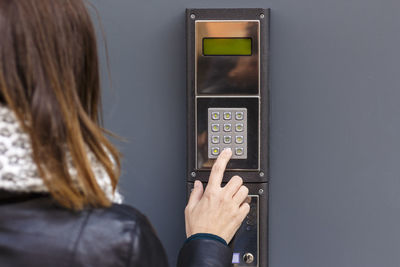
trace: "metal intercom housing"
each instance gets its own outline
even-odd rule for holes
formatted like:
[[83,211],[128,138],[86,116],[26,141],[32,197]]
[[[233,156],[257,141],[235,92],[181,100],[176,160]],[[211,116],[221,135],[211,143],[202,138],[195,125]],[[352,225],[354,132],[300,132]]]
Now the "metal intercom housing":
[[242,9],[186,9],[187,60],[187,191],[189,196],[195,180],[199,180],[206,184],[213,164],[219,153],[226,147],[232,148],[233,155],[227,167],[223,180],[225,184],[234,175],[240,175],[249,189],[251,211],[230,244],[233,250],[232,266],[238,267],[249,266],[266,267],[268,263],[268,204],[269,150],[268,146],[269,134],[269,72],[268,68],[269,54],[269,26],[270,10],[259,8],[244,8]]

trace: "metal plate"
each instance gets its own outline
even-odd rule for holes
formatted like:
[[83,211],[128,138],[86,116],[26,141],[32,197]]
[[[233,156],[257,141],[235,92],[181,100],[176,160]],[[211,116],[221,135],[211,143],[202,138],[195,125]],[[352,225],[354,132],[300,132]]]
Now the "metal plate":
[[[268,262],[268,187],[268,183],[245,183],[249,190],[249,194],[252,198],[253,207],[251,208],[251,212],[256,212],[257,218],[252,217],[257,223],[257,227],[253,224],[254,228],[250,229],[250,231],[243,231],[245,228],[247,217],[244,221],[242,225],[229,245],[233,250],[234,253],[238,253],[242,260],[244,253],[249,252],[253,253],[258,265],[232,265],[233,267],[240,266],[251,266],[266,267]],[[194,184],[190,182],[187,185],[187,199],[189,197]],[[227,176],[228,180],[233,176]],[[203,183],[204,188],[207,184]],[[225,182],[222,186],[226,186]],[[243,264],[243,260],[240,263]],[[255,229],[257,233],[256,235]]]
[[[238,230],[233,240],[231,241],[230,245],[232,248],[233,252],[232,267],[259,267],[259,195],[249,195],[250,199],[250,211],[249,213]],[[251,262],[245,262],[245,255],[253,257]]]
[[212,158],[209,157],[209,151],[208,142],[209,138],[208,134],[209,130],[208,114],[208,110],[214,110],[215,108],[224,109],[234,109],[238,108],[242,109],[246,109],[247,115],[247,139],[247,143],[246,150],[247,154],[246,158],[232,158],[228,164],[227,170],[258,170],[259,166],[260,153],[259,142],[260,144],[259,123],[259,98],[255,97],[249,98],[212,98],[201,97],[197,99],[196,125],[197,139],[196,156],[197,154],[197,170],[210,170],[214,162],[216,157]]
[[[211,95],[215,94],[222,95],[258,95],[260,84],[260,59],[259,44],[260,24],[259,20],[197,20],[195,26],[195,46],[196,56],[195,61],[196,71],[196,89],[197,95]],[[252,40],[251,45],[252,51],[251,55],[242,56],[232,55],[207,56],[203,54],[203,40],[206,38],[248,38]]]

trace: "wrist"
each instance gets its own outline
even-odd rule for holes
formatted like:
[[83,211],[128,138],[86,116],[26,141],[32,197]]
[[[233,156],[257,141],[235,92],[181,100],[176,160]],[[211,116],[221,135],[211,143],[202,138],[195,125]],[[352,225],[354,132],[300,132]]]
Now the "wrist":
[[227,246],[228,245],[226,241],[226,240],[221,237],[220,236],[208,233],[197,233],[190,236],[186,239],[185,243],[187,243],[193,240],[200,239],[209,239],[217,241]]

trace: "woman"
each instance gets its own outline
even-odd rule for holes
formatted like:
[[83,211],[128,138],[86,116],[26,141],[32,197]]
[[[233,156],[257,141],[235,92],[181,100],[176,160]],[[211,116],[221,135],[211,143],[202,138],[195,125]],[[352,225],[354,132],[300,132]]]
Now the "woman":
[[[117,187],[120,170],[120,154],[104,135],[105,131],[100,125],[100,88],[96,40],[92,23],[82,0],[0,0],[0,215],[0,266],[137,266],[156,267],[168,266],[164,250],[146,217],[132,207],[120,204],[121,200]],[[232,151],[226,150],[221,153],[212,170],[207,188],[204,192],[201,183],[197,181],[185,211],[186,231],[188,237],[179,254],[178,266],[230,266],[232,253],[227,245],[249,211],[249,205],[244,201],[249,191],[242,184],[241,178],[235,177],[222,189],[221,184],[223,173]]]

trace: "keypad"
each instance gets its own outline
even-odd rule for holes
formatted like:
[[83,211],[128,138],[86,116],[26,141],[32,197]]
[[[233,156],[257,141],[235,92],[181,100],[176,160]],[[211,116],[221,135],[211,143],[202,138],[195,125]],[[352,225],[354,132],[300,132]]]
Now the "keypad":
[[223,149],[230,147],[232,150],[232,159],[247,159],[247,108],[208,108],[208,157],[211,159],[215,159]]

